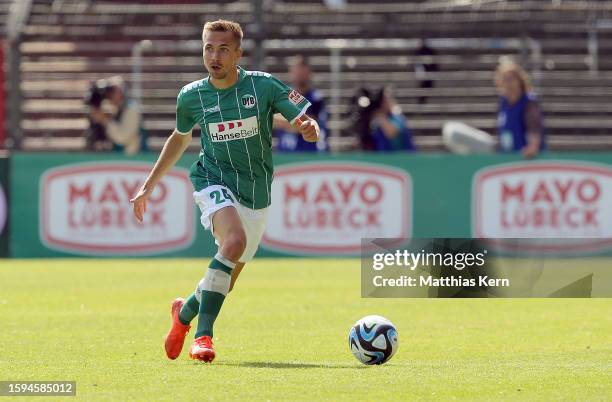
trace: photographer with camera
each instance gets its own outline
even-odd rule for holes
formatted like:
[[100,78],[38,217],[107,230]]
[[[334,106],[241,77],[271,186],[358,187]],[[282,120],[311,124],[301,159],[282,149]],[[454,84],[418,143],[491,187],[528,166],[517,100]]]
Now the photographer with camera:
[[[86,133],[87,143],[87,149],[95,151],[111,151],[122,152],[129,156],[146,150],[146,136],[142,127],[142,120],[138,105],[134,102],[128,100],[126,96],[126,87],[123,79],[117,75],[111,78],[98,80],[92,84],[84,102],[89,106],[89,121],[90,125]],[[104,100],[108,101],[112,107],[112,112],[110,116],[105,113],[102,106]]]
[[412,140],[412,132],[408,126],[407,121],[393,97],[389,88],[382,88],[372,91],[367,88],[360,88],[353,100],[353,120],[352,129],[359,137],[362,149],[382,152],[403,151],[416,151]]

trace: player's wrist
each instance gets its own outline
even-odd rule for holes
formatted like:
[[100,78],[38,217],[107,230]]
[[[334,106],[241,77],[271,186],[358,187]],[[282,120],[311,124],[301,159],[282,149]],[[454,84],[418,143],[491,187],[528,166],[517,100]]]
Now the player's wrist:
[[152,181],[145,181],[140,190],[141,192],[146,193],[151,193],[154,189],[157,183],[158,182]]

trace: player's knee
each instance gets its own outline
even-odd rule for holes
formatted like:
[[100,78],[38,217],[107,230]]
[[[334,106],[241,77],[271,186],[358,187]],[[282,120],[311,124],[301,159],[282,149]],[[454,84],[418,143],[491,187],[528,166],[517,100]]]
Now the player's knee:
[[246,247],[246,235],[243,229],[235,230],[227,234],[223,240],[222,249],[222,254],[227,258],[233,261],[237,261],[242,255]]

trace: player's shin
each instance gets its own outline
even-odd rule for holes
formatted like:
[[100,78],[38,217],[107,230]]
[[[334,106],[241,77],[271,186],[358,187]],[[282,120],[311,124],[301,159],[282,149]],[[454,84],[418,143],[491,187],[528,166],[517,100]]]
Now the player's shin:
[[192,320],[198,315],[199,311],[199,302],[194,291],[185,301],[179,313],[179,321],[184,325],[189,325]]
[[219,252],[211,262],[205,276],[199,284],[195,293],[196,298],[200,300],[197,330],[195,334],[195,339],[204,336],[213,336],[213,326],[226,296],[229,290],[231,281],[231,274],[236,264],[224,257]]

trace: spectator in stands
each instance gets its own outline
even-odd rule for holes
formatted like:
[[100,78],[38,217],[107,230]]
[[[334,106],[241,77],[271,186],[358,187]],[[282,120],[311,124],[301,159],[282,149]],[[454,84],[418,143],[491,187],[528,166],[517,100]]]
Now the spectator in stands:
[[309,65],[303,56],[296,56],[289,62],[289,73],[292,87],[307,99],[311,104],[306,114],[318,122],[320,129],[320,139],[316,142],[307,142],[291,124],[279,114],[275,115],[273,122],[274,131],[274,135],[278,140],[278,144],[277,151],[282,152],[322,152],[328,150],[327,112],[323,98],[319,91],[313,88],[311,80],[311,70]]
[[523,68],[512,60],[503,59],[495,72],[495,83],[500,96],[497,121],[500,148],[501,152],[516,152],[520,151],[525,158],[535,157],[545,146],[541,110],[536,95],[532,92],[532,88],[527,74]]
[[[526,158],[532,158],[545,148],[544,130],[542,114],[536,95],[532,92],[528,75],[522,67],[510,59],[503,58],[495,72],[495,83],[499,96],[498,112],[497,116],[498,150],[502,152],[519,152]],[[443,131],[443,138],[445,143],[450,150],[457,153],[491,152],[495,150],[495,139],[486,133],[458,122],[450,122],[445,124]]]
[[[146,137],[139,108],[136,103],[127,99],[125,82],[121,77],[117,76],[104,80],[99,80],[93,86],[86,100],[90,108],[90,127],[88,137],[88,148],[94,150],[110,150],[131,155],[146,150]],[[106,99],[112,107],[112,112],[110,116],[103,111],[102,103]]]
[[[415,72],[415,76],[419,81],[419,87],[423,90],[433,88],[434,82],[428,74],[430,73],[439,71],[438,65],[432,57],[437,55],[434,49],[430,47],[425,39],[421,40],[421,45],[415,52],[415,56],[417,56],[417,60],[414,66]],[[427,102],[427,96],[423,94],[418,97],[418,104],[424,104]]]
[[407,121],[400,108],[393,97],[389,88],[383,88],[376,92],[375,97],[372,102],[373,106],[369,124],[370,134],[372,138],[374,150],[386,152],[393,151],[414,151],[415,149],[412,139],[412,132],[408,126]]
[[369,88],[361,87],[356,90],[349,103],[349,115],[347,119],[348,123],[343,131],[343,136],[348,137],[356,137],[358,140],[358,149],[365,151],[370,151],[374,150],[373,138],[370,135],[370,115],[372,110],[371,105],[371,101],[373,94]]

